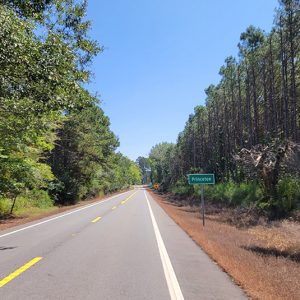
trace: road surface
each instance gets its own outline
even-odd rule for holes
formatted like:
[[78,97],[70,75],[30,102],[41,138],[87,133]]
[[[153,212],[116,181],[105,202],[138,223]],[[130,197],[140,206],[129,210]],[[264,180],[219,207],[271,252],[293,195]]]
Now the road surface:
[[151,197],[146,190],[136,189],[84,207],[0,232],[0,299],[26,299],[30,300],[53,299],[138,299],[151,299],[155,300],[166,299],[246,299],[244,293],[209,258],[169,217]]

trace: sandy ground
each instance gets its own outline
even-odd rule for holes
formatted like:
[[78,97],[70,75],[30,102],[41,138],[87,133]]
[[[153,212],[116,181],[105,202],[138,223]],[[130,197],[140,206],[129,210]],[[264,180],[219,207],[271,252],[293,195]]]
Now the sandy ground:
[[296,222],[292,222],[287,220],[279,222],[274,222],[270,224],[239,228],[219,220],[216,214],[207,216],[205,228],[203,228],[198,207],[180,206],[175,203],[171,203],[164,197],[151,191],[153,197],[161,206],[189,235],[203,250],[209,254],[212,259],[218,263],[221,268],[231,276],[236,283],[242,287],[250,298],[255,299],[300,299],[300,224]]

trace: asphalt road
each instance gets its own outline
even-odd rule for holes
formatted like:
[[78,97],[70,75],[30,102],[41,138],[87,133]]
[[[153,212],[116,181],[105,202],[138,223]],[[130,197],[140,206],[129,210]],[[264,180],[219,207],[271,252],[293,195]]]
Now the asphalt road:
[[164,299],[247,299],[240,288],[236,286],[182,230],[179,226],[172,221],[144,189],[138,189],[118,195],[97,203],[41,220],[0,232],[0,299],[26,299],[30,300],[53,299],[153,299],[157,300]]

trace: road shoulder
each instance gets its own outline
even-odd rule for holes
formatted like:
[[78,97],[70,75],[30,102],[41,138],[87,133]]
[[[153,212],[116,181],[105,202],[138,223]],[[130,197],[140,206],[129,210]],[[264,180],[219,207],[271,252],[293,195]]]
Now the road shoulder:
[[214,299],[246,299],[247,297],[239,286],[238,287],[224,271],[204,252],[193,242],[190,238],[166,213],[153,198],[153,193],[151,193],[149,198],[151,199],[151,205],[159,227],[163,239],[181,288],[183,294],[186,299]]
[[[274,245],[274,240],[282,245],[281,232],[287,225],[290,232],[293,229],[290,224],[283,223],[279,236],[278,232],[279,228],[262,228],[258,227],[246,228],[239,228],[217,221],[209,216],[207,216],[205,229],[203,229],[200,218],[199,207],[190,207],[180,206],[179,203],[172,203],[168,201],[163,197],[155,193],[151,192],[152,196],[156,201],[164,210],[195,242],[199,246],[239,285],[243,288],[250,297],[256,299],[299,299],[300,295],[300,270],[299,259],[297,262],[297,253],[293,256],[275,255],[271,248],[266,245],[272,240],[270,246]],[[284,235],[285,245],[288,235]],[[265,252],[260,252],[261,248]]]

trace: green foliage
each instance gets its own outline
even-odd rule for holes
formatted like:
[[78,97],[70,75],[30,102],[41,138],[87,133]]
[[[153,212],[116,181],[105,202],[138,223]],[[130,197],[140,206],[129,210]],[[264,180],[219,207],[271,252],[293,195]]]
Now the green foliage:
[[234,206],[240,206],[238,205],[248,206],[249,204],[258,202],[262,197],[262,191],[260,186],[256,182],[252,182],[248,183],[244,182],[240,184],[235,183],[232,181],[225,183],[219,183],[213,186],[207,186],[205,189],[205,193],[208,199],[217,202],[222,202]]
[[[233,206],[248,206],[252,204],[255,204],[262,209],[267,210],[276,208],[279,213],[287,213],[294,209],[300,209],[300,179],[293,177],[283,177],[279,182],[277,192],[277,198],[270,201],[266,201],[261,185],[254,181],[252,182],[243,182],[239,184],[232,181],[221,183],[211,186],[205,186],[205,197],[214,202],[219,202]],[[189,187],[183,183],[175,186],[170,189],[171,192],[178,195],[190,195],[190,191]],[[194,195],[200,195],[200,186],[194,186]]]
[[[237,206],[247,206],[254,204],[262,209],[267,210],[276,208],[277,212],[287,213],[294,209],[300,209],[300,179],[293,177],[284,177],[279,181],[277,193],[277,198],[270,202],[265,199],[262,187],[256,182],[243,182],[239,184],[231,181],[210,186],[205,186],[205,197],[209,200],[217,203],[220,202],[234,207]],[[169,189],[174,195],[183,196],[189,196],[193,194],[199,197],[200,193],[200,185],[190,186],[183,181],[179,181],[174,185],[172,185]]]
[[300,179],[298,178],[292,177],[288,176],[290,177],[285,177],[279,180],[279,182],[277,190],[278,194],[277,205],[278,207],[279,205],[284,212],[288,212],[294,209],[300,208]]
[[97,42],[89,38],[88,34],[91,27],[91,22],[86,20],[87,8],[87,0],[6,0],[2,0],[0,3],[11,11],[15,12],[18,17],[27,21],[33,24],[40,29],[42,29],[43,35],[38,38],[43,39],[53,34],[60,37],[69,47],[75,55],[76,62],[80,67],[80,71],[88,81],[89,73],[85,67],[90,63],[92,59],[102,48],[98,46]]
[[112,160],[112,165],[110,175],[107,180],[107,184],[106,189],[109,191],[114,191],[136,184],[141,184],[142,177],[141,176],[141,172],[137,164],[132,161],[128,158],[120,153],[118,153],[113,155]]
[[5,216],[9,214],[11,207],[12,204],[10,199],[9,198],[1,197],[0,195],[0,217],[3,216]]
[[256,182],[250,183],[243,182],[237,186],[233,194],[231,202],[235,205],[237,204],[248,205],[252,203],[254,203],[258,201],[262,198],[263,194],[263,192],[260,185]]
[[234,188],[232,183],[219,183],[212,187],[208,187],[207,190],[207,197],[213,201],[218,202],[222,202],[230,204],[230,202],[234,193]]
[[[207,188],[207,192],[214,201],[221,201],[234,205],[256,202],[261,208],[277,211],[278,215],[297,207],[298,195],[295,191],[296,183],[286,183],[283,179],[277,189],[277,180],[280,176],[279,167],[273,173],[262,167],[256,176],[238,167],[232,155],[255,146],[269,145],[261,153],[264,158],[269,157],[268,150],[274,143],[279,144],[288,139],[296,143],[300,143],[300,79],[299,75],[300,65],[300,0],[281,0],[274,21],[275,25],[269,34],[251,25],[240,35],[239,50],[239,60],[231,56],[226,58],[219,71],[220,81],[217,85],[210,85],[205,91],[206,95],[205,106],[197,106],[189,117],[182,132],[178,133],[177,144],[170,146],[166,143],[159,144],[153,147],[149,155],[151,164],[152,180],[161,183],[162,191],[170,188],[177,193],[185,193],[185,185],[177,187],[173,184],[185,180],[187,173],[215,173],[218,184],[212,188]],[[248,183],[254,179],[262,180],[264,188],[264,192],[258,183]],[[286,174],[292,175],[293,171],[291,166],[285,170]],[[253,160],[258,164],[259,156],[252,156]],[[293,163],[299,170],[299,164],[296,159]],[[276,155],[271,163],[277,162]]]
[[55,130],[61,121],[63,110],[85,105],[87,97],[83,98],[87,93],[78,84],[81,79],[76,63],[74,62],[75,54],[63,41],[60,36],[50,33],[42,39],[38,39],[34,32],[34,24],[19,17],[12,10],[0,5],[0,66],[0,147],[1,151],[0,164],[0,194],[14,198],[28,189],[37,188],[47,188],[48,184],[54,179],[51,169],[44,161],[44,154],[53,148],[56,137]]
[[100,108],[94,104],[81,110],[80,112],[74,112],[65,116],[65,121],[62,126],[58,131],[58,140],[54,149],[51,153],[49,162],[57,179],[63,183],[63,190],[58,191],[59,202],[64,203],[71,203],[95,194],[100,190],[102,173],[106,171],[109,165],[109,159],[115,149],[118,145],[118,141],[109,128],[109,121]]
[[187,184],[182,181],[179,181],[175,183],[177,184],[172,185],[169,189],[169,191],[175,195],[180,196],[188,196],[192,195],[194,191],[192,186],[187,185]]
[[31,202],[34,207],[43,208],[47,208],[53,206],[54,202],[49,195],[47,191],[34,189],[34,190],[29,191],[27,196],[31,201]]
[[2,0],[1,2],[6,5],[10,8],[15,10],[20,16],[27,17],[42,17],[42,15],[41,15],[48,5],[52,2],[54,2],[54,0],[21,0],[23,1],[17,0]]
[[[27,190],[17,196],[14,208],[14,212],[17,212],[25,209],[36,208],[45,209],[53,206],[54,202],[49,196],[47,191],[43,190],[33,189],[35,190]],[[2,197],[0,197],[0,216],[5,216],[9,214],[12,206],[12,200],[8,198]]]
[[151,169],[150,162],[149,158],[143,157],[141,157],[141,156],[137,158],[136,162],[138,165],[140,169],[142,176],[142,183],[144,184],[148,184],[151,180],[150,176],[151,174]]
[[33,189],[35,190],[29,190],[22,194],[17,197],[16,201],[15,210],[17,211],[24,208],[30,208],[34,207],[41,208],[47,208],[53,206],[54,202],[50,197],[47,192],[48,191]]
[[140,171],[137,165],[129,159],[120,154],[115,154],[114,151],[119,144],[117,139],[113,133],[109,130],[109,120],[98,106],[95,104],[87,107],[78,112],[74,112],[65,116],[65,120],[58,132],[58,139],[49,159],[49,162],[56,177],[62,184],[64,188],[58,187],[58,191],[52,191],[59,203],[73,203],[85,198],[118,190],[141,182],[141,176]]
[[122,161],[115,162],[114,151],[119,142],[110,130],[109,120],[98,106],[98,100],[83,87],[90,78],[89,64],[94,56],[103,49],[87,36],[91,25],[86,19],[87,1],[75,0],[2,0],[0,4],[0,179],[0,212],[6,212],[9,202],[11,209],[19,209],[26,207],[47,207],[53,204],[51,199],[61,203],[74,203],[80,199],[120,188],[140,181],[139,171],[135,164],[128,159],[126,176],[121,185],[112,187],[116,179],[109,175],[122,166],[117,165]]
[[[263,196],[263,194],[260,185],[256,182],[250,182],[248,183],[244,182],[240,184],[235,183],[232,181],[225,183],[220,183],[210,186],[204,186],[205,198],[211,201],[218,203],[223,203],[234,207],[242,205],[243,206],[248,206],[251,204],[259,203]],[[200,185],[194,185],[192,186],[183,181],[179,181],[174,185],[169,188],[169,191],[176,195],[181,196],[189,196],[193,195],[199,197],[201,192],[201,188]]]
[[156,182],[160,184],[160,188],[166,189],[170,184],[172,180],[170,169],[172,158],[174,154],[174,149],[175,145],[171,143],[164,142],[154,146],[151,150],[149,156],[149,161],[151,169],[151,178],[152,182]]

